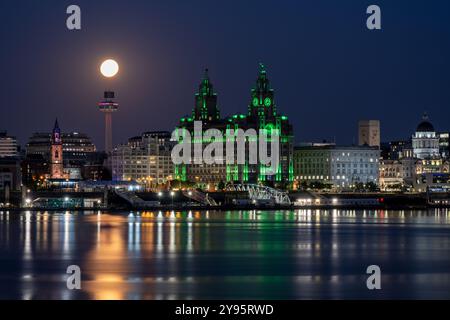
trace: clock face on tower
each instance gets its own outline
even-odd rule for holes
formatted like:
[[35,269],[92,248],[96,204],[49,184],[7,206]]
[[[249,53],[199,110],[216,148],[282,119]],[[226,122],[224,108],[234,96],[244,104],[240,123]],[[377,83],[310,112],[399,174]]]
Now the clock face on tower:
[[253,106],[255,106],[255,107],[259,105],[259,99],[255,97],[255,99],[254,97],[252,104],[253,102]]
[[266,99],[265,97],[264,104],[266,107],[270,107],[272,102],[270,98],[268,96]]

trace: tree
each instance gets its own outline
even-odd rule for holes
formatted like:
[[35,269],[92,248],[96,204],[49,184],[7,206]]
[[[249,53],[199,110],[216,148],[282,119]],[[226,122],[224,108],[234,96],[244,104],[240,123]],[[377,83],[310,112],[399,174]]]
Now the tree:
[[365,189],[369,192],[374,192],[379,191],[378,185],[373,182],[368,182],[367,184],[366,182]]
[[354,191],[359,192],[364,192],[366,190],[365,186],[362,182],[358,182],[356,183],[355,183],[354,187]]
[[221,180],[218,184],[217,187],[217,189],[221,191],[225,189],[225,185],[224,181]]
[[308,187],[308,183],[307,181],[303,181],[300,183],[300,187],[304,190],[306,190]]

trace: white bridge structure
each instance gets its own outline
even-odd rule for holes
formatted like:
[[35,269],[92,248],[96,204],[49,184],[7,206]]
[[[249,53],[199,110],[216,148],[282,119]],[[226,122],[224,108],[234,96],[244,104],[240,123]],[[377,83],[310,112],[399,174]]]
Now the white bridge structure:
[[188,191],[182,191],[183,195],[188,198],[192,200],[200,203],[204,205],[213,206],[217,206],[217,204],[215,200],[207,194],[204,193],[197,190],[192,190]]
[[229,191],[248,192],[249,198],[251,200],[256,200],[254,201],[263,200],[272,200],[275,204],[286,205],[291,205],[291,201],[289,197],[287,192],[285,192],[272,188],[264,186],[253,184],[233,184],[228,186],[225,188]]

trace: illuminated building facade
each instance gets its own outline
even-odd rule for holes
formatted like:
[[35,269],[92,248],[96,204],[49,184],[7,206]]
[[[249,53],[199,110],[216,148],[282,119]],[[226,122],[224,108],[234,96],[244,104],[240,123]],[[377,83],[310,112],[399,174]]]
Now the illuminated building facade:
[[341,189],[352,188],[355,184],[360,183],[366,184],[370,182],[378,185],[380,151],[378,147],[360,146],[344,146],[327,145],[323,146],[304,146],[295,148],[295,175],[299,183],[304,183],[319,182],[331,185],[337,189]]
[[434,127],[425,113],[415,132],[409,141],[391,142],[384,152],[380,167],[380,186],[381,190],[386,191],[398,190],[404,187],[418,192],[422,192],[426,191],[427,187],[433,185],[433,179],[436,177],[445,177],[450,172],[450,164],[448,160],[448,133],[437,133]]
[[18,147],[16,138],[11,136],[8,136],[6,131],[0,131],[0,158],[11,157],[17,157],[18,155]]
[[64,173],[63,158],[63,150],[61,136],[61,131],[58,124],[58,122],[56,119],[53,131],[51,140],[50,153],[50,179],[63,179],[67,177]]
[[415,133],[412,138],[412,145],[415,157],[421,159],[440,157],[439,146],[439,138],[436,133],[434,127],[429,120],[428,115],[424,114],[422,121],[418,126]]
[[[193,152],[190,164],[175,165],[175,179],[199,183],[211,187],[221,182],[257,182],[288,183],[293,181],[294,174],[293,165],[293,129],[286,116],[279,114],[275,102],[274,91],[271,87],[265,67],[261,64],[255,87],[251,90],[251,97],[246,114],[238,114],[225,118],[221,118],[217,102],[217,95],[214,91],[207,70],[195,96],[195,106],[191,116],[182,118],[177,129],[185,128],[194,138],[194,122],[201,121],[203,132],[209,129],[218,129],[225,137],[222,142],[224,147],[222,164],[194,164],[195,160]],[[239,128],[245,131],[253,128],[257,133],[261,129],[266,129],[269,134],[273,131],[279,135],[279,164],[274,174],[269,174],[267,166],[260,164],[250,164],[249,159],[249,137],[246,141],[245,164],[236,164],[237,141],[234,142],[235,164],[227,164],[225,160],[227,156],[225,147],[226,137],[231,137],[231,129],[236,133]],[[200,144],[201,151],[212,141],[207,139],[197,139],[192,140],[193,145]],[[192,146],[192,152],[196,147]]]
[[21,182],[21,170],[20,161],[18,157],[2,157],[0,160],[0,191],[4,191],[7,187],[11,191],[15,191],[20,190]]
[[117,145],[110,154],[110,160],[112,171],[112,179],[115,181],[136,181],[149,187],[167,183],[173,176],[173,165],[171,157],[171,151],[173,144],[171,140],[171,133],[163,131],[157,131],[144,133],[139,137],[132,137],[127,144]]
[[[103,165],[105,158],[105,154],[96,151],[96,147],[93,143],[90,137],[83,133],[77,132],[70,132],[66,133],[61,133],[61,137],[63,157],[63,166],[66,173],[68,173],[70,178],[75,179],[108,179],[110,177]],[[51,158],[52,133],[41,132],[32,134],[26,146],[26,156],[22,164],[23,176],[23,181],[25,185],[29,185],[35,180],[49,172],[49,165]]]
[[443,158],[449,158],[450,156],[450,132],[440,132],[439,134],[438,132],[439,142],[439,147],[440,153]]
[[[71,132],[69,133],[61,133],[61,137],[64,160],[67,161],[80,161],[84,160],[96,151],[96,147],[92,142],[90,137],[85,134],[77,132]],[[30,138],[26,146],[26,155],[41,155],[48,160],[50,159],[50,148],[52,141],[52,133],[34,133]]]

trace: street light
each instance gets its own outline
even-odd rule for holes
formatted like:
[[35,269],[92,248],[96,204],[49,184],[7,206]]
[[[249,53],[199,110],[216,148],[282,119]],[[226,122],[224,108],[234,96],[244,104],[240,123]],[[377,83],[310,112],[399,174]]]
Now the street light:
[[172,205],[173,206],[174,205],[173,198],[175,194],[172,190],[170,194],[171,195]]

